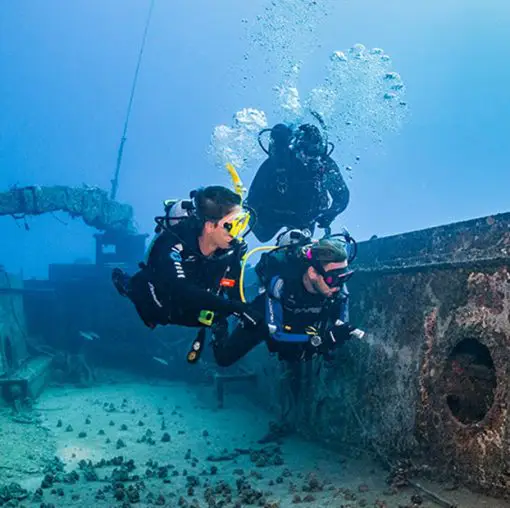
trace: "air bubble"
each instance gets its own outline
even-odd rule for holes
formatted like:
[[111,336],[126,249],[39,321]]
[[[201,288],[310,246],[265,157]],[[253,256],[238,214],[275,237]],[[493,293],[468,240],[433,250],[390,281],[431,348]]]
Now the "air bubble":
[[347,58],[344,52],[340,51],[336,51],[330,56],[330,60],[336,62],[347,62]]
[[379,47],[368,47],[359,42],[351,47],[330,51],[325,63],[325,78],[309,90],[301,86],[299,80],[301,69],[307,71],[311,64],[308,56],[320,46],[321,36],[320,23],[329,16],[339,0],[322,0],[315,4],[310,0],[276,0],[269,3],[260,15],[241,22],[246,24],[252,47],[245,57],[247,61],[239,72],[238,83],[244,83],[246,91],[258,89],[249,83],[256,78],[250,68],[254,48],[260,51],[275,83],[271,104],[256,103],[257,96],[249,96],[251,104],[264,110],[247,108],[237,113],[230,125],[217,126],[212,136],[210,152],[214,155],[215,161],[222,166],[227,160],[242,168],[254,168],[267,155],[258,147],[257,136],[260,129],[282,122],[297,124],[308,122],[313,123],[327,132],[328,140],[337,146],[331,157],[350,174],[362,151],[375,148],[387,134],[400,130],[407,113],[404,84],[399,73],[393,71],[391,58]]
[[365,52],[366,48],[363,44],[358,43],[354,45],[351,47],[350,52],[359,54]]
[[231,126],[223,125],[216,126],[212,135],[209,151],[215,162],[219,167],[224,167],[227,162],[232,163],[237,169],[241,169],[245,166],[246,162],[251,162],[261,157],[257,141],[257,136],[260,130],[268,126],[267,120],[264,112],[253,108],[244,108],[236,113],[233,118]]
[[386,72],[385,79],[388,80],[399,80],[401,79],[399,74],[395,72],[388,72],[387,74]]

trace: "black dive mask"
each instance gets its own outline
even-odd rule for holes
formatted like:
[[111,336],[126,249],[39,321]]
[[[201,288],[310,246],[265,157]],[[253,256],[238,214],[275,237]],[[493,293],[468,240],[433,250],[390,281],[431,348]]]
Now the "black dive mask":
[[332,288],[340,288],[351,278],[355,271],[348,267],[340,268],[326,271],[321,267],[314,267],[317,271],[324,279],[327,285]]

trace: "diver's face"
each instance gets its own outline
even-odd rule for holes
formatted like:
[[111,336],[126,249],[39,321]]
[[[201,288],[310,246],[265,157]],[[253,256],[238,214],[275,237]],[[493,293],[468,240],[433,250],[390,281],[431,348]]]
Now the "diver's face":
[[[305,275],[308,280],[313,292],[321,294],[326,297],[332,297],[333,295],[341,290],[341,286],[336,286],[332,287],[327,284],[323,276],[318,273],[313,267],[309,267]],[[342,262],[327,263],[323,267],[326,274],[331,271],[345,269],[348,265],[347,260]]]
[[300,161],[306,166],[315,166],[320,164],[321,159],[321,155],[312,151],[312,153],[311,153],[307,150],[302,150],[297,152],[297,156]]
[[242,210],[240,206],[236,206],[229,214],[216,223],[207,222],[205,226],[205,232],[213,244],[220,249],[227,249],[234,238],[229,234],[229,226],[232,220],[236,218],[240,214]]

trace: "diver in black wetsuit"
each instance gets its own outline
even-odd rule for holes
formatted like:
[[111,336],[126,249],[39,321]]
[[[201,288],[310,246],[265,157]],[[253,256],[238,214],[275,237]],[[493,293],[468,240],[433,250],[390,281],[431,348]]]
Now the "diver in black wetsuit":
[[219,366],[230,366],[244,356],[261,342],[265,341],[270,352],[278,354],[279,359],[292,362],[309,359],[321,354],[329,360],[334,349],[353,336],[361,338],[364,333],[348,324],[348,295],[345,284],[353,272],[348,266],[348,256],[344,243],[333,237],[304,245],[300,244],[264,254],[255,269],[264,292],[256,297],[252,305],[257,312],[265,314],[268,329],[249,330],[238,326],[229,337],[223,336],[213,341],[213,349],[215,358]]
[[316,223],[319,228],[327,228],[338,215],[345,210],[349,202],[349,191],[334,160],[330,157],[333,145],[325,140],[318,128],[310,124],[304,124],[295,129],[283,124],[277,124],[271,129],[263,130],[260,134],[270,130],[269,148],[265,150],[259,138],[259,143],[268,156],[258,170],[251,184],[246,202],[255,212],[256,218],[252,231],[260,242],[270,241],[282,227],[313,230]]
[[[197,190],[194,195],[194,202],[179,201],[167,210],[167,216],[158,218],[157,235],[150,247],[146,263],[141,263],[141,270],[131,277],[117,268],[112,272],[112,280],[119,293],[132,301],[144,323],[151,328],[161,325],[174,324],[192,327],[211,326],[226,319],[228,315],[235,314],[244,326],[256,328],[263,322],[262,317],[239,300],[238,278],[240,271],[240,260],[246,249],[246,245],[239,236],[246,225],[246,215],[241,206],[241,197],[224,187],[212,186]],[[176,209],[185,213],[180,217],[172,217],[171,212]]]

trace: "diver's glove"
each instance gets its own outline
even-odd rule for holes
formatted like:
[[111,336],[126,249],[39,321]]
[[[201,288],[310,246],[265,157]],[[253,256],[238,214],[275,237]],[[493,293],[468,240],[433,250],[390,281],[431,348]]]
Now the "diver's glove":
[[332,328],[329,331],[329,335],[331,342],[339,346],[340,346],[344,343],[351,338],[351,332],[354,331],[354,327],[347,323],[343,323],[342,325],[330,327]]
[[363,331],[356,328],[350,324],[339,320],[327,331],[328,342],[330,342],[331,346],[340,346],[348,340],[352,338],[357,338],[361,339],[364,335]]
[[240,302],[232,302],[232,314],[236,316],[240,320],[243,327],[247,329],[261,329],[261,331],[264,327],[267,329],[264,316],[250,307],[250,306],[244,303]]
[[327,210],[319,215],[316,219],[317,226],[321,229],[325,229],[329,227],[336,217],[337,213],[335,210]]

